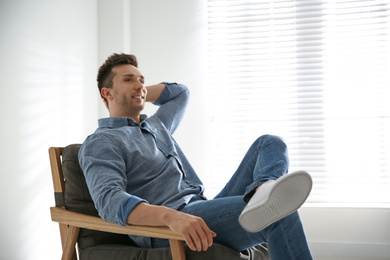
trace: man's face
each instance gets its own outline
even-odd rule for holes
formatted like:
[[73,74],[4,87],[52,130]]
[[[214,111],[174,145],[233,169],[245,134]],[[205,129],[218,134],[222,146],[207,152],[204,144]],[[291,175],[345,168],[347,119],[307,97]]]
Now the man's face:
[[122,65],[115,66],[112,70],[115,74],[113,81],[113,86],[111,90],[111,94],[113,98],[110,107],[115,109],[119,112],[119,116],[125,116],[130,117],[134,115],[138,115],[143,109],[145,105],[147,90],[144,85],[144,78],[139,70],[135,67],[131,65],[126,64]]

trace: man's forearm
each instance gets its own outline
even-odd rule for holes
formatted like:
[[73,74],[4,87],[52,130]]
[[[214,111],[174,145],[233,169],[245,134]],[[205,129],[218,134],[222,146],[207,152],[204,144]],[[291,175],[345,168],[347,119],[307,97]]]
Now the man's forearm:
[[156,206],[145,203],[139,203],[132,211],[128,217],[127,220],[129,224],[157,226],[167,226],[174,232],[182,236],[191,250],[201,251],[205,251],[213,244],[213,238],[217,235],[212,231],[210,230],[202,218],[187,214],[176,210],[161,206]]
[[166,207],[160,206],[156,206],[145,203],[141,203],[136,206],[128,217],[127,220],[129,224],[141,225],[158,226],[168,226],[172,214],[175,214],[175,210]]
[[149,102],[154,103],[158,100],[162,93],[165,87],[165,84],[157,84],[155,85],[148,86],[146,87],[147,91],[146,102]]

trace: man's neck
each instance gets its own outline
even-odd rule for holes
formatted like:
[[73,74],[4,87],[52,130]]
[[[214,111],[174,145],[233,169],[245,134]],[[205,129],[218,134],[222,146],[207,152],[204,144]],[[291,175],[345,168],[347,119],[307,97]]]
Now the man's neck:
[[140,124],[141,118],[140,114],[136,115],[120,114],[118,114],[110,113],[110,117],[127,117],[132,119],[138,124]]

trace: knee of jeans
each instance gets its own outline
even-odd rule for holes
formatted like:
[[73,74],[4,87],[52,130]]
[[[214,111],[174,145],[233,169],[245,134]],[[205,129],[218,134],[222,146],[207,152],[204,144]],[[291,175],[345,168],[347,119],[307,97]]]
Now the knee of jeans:
[[257,140],[260,144],[261,145],[269,144],[278,145],[284,148],[286,148],[287,147],[285,142],[282,137],[274,135],[267,134],[265,135],[260,136]]

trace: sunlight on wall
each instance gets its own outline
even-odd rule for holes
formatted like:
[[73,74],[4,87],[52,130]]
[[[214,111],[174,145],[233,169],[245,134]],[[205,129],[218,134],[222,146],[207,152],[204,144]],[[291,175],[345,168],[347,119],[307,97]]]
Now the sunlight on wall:
[[[76,139],[80,140],[83,132],[83,94],[81,90],[83,86],[83,73],[80,56],[81,44],[77,42],[66,51],[50,46],[47,41],[39,35],[31,34],[26,45],[24,69],[26,75],[21,80],[22,86],[20,100],[22,104],[20,113],[21,131],[20,140],[23,145],[21,149],[24,160],[20,167],[25,176],[21,181],[20,188],[25,191],[25,196],[30,199],[21,216],[31,216],[23,229],[22,237],[31,237],[21,254],[26,255],[33,250],[34,255],[42,254],[46,248],[56,248],[60,246],[57,239],[52,239],[58,237],[58,230],[48,223],[49,206],[46,200],[53,192],[50,175],[47,150],[49,146],[70,143]],[[40,234],[52,234],[52,238],[47,239],[46,243],[35,244],[37,240],[42,239]]]
[[61,254],[61,245],[58,224],[51,221],[49,207],[54,206],[54,194],[49,161],[48,150],[49,146],[62,146],[74,143],[81,143],[94,128],[97,117],[97,107],[95,78],[97,56],[96,1],[52,1],[46,0],[26,1],[6,1],[1,4],[2,13],[1,34],[4,38],[1,48],[1,74],[3,81],[2,87],[4,98],[1,104],[4,115],[2,119],[6,122],[1,130],[2,146],[1,154],[2,166],[0,197],[1,207],[6,209],[2,215],[1,233],[6,239],[2,239],[0,259],[59,259]]

